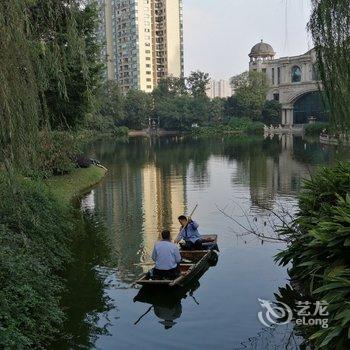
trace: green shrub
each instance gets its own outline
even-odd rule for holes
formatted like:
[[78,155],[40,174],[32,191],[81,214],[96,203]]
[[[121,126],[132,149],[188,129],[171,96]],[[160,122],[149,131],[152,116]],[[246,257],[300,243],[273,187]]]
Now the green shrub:
[[248,118],[233,118],[229,121],[228,125],[231,129],[238,130],[245,130],[254,122]]
[[322,122],[317,122],[315,123],[307,124],[305,127],[305,134],[310,135],[315,135],[319,136],[323,130],[328,128],[330,124]]
[[0,192],[2,197],[0,203],[0,347],[5,349],[44,348],[63,320],[63,314],[59,305],[59,294],[62,288],[62,284],[56,274],[70,258],[68,247],[72,221],[66,209],[53,199],[42,184],[25,180],[8,186],[9,179],[2,176],[0,180]]
[[129,133],[129,131],[128,127],[124,126],[119,126],[121,127],[115,127],[113,131],[113,134],[118,137],[127,137]]
[[40,139],[38,157],[38,166],[40,170],[45,176],[66,174],[70,172],[74,169],[75,165],[74,159],[79,152],[79,147],[76,140],[72,134],[68,132],[61,132],[56,131],[52,132],[41,132]]
[[247,126],[246,133],[250,135],[254,135],[263,134],[264,132],[264,124],[260,122],[255,122]]
[[305,182],[303,190],[300,195],[299,202],[300,209],[291,225],[283,227],[280,233],[289,240],[290,244],[286,250],[277,255],[277,260],[285,266],[292,261],[292,267],[289,271],[291,277],[303,285],[310,296],[315,300],[326,300],[329,304],[329,328],[319,330],[309,338],[315,342],[317,348],[334,349],[341,349],[348,340],[348,330],[350,326],[350,197],[350,163],[339,164],[334,168],[321,168],[310,180]]
[[112,133],[115,127],[115,121],[112,117],[108,116],[103,116],[99,114],[89,114],[87,117],[86,121],[86,125],[85,125],[88,130],[93,130],[102,133]]

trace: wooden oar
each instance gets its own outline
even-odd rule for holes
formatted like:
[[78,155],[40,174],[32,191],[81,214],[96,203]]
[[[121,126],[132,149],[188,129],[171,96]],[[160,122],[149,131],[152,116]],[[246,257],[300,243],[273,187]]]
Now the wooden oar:
[[134,322],[134,325],[137,325],[141,320],[144,316],[145,316],[152,310],[153,306],[153,304],[144,314],[140,316],[138,320]]
[[187,222],[183,228],[181,229],[184,229],[188,226],[189,222],[191,219],[198,206],[198,204],[196,204],[190,215],[187,217]]

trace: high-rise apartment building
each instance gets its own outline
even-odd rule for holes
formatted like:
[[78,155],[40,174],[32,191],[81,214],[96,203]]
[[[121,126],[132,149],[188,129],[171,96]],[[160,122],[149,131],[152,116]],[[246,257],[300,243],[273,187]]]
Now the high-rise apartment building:
[[225,98],[229,97],[233,95],[232,87],[230,85],[229,81],[225,80],[211,80],[208,85],[207,90],[207,96],[212,99],[217,97],[221,98]]
[[126,92],[130,89],[140,89],[150,93],[158,83],[161,78],[168,76],[181,77],[183,73],[183,39],[182,0],[97,0],[100,7],[100,18],[99,37],[103,45],[102,53],[106,60],[107,69],[106,78],[112,80],[117,80],[122,90]]

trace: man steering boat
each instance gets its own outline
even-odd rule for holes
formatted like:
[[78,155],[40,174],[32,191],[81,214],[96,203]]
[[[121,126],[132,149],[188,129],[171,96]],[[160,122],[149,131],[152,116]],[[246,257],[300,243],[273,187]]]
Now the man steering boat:
[[187,217],[184,215],[180,215],[178,218],[179,222],[181,225],[180,231],[176,239],[175,238],[175,243],[180,243],[181,248],[184,250],[202,250],[203,248],[202,244],[203,240],[198,230],[199,224],[191,219],[191,217]]

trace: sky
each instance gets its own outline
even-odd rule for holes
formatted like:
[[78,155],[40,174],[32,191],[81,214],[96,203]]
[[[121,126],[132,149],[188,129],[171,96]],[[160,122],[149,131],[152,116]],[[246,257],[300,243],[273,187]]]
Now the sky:
[[307,23],[310,16],[310,0],[183,0],[184,12],[184,40],[185,62],[185,75],[194,70],[207,71],[213,79],[227,79],[248,69],[249,59],[248,55],[252,47],[262,39],[273,47],[278,57],[291,56],[304,53],[312,48],[312,40],[306,29]]

